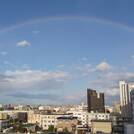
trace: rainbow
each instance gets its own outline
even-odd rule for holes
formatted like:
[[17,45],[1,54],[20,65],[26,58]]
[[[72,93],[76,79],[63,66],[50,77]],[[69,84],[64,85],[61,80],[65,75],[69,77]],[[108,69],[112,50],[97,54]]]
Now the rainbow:
[[130,32],[134,32],[134,28],[130,26],[116,22],[115,22],[108,20],[98,18],[94,17],[82,16],[49,16],[51,17],[47,17],[39,18],[27,21],[17,24],[1,29],[0,30],[0,34],[3,34],[13,30],[15,30],[25,26],[35,24],[52,21],[58,21],[67,20],[71,20],[86,21],[93,22],[101,24],[106,24],[110,25],[126,30]]

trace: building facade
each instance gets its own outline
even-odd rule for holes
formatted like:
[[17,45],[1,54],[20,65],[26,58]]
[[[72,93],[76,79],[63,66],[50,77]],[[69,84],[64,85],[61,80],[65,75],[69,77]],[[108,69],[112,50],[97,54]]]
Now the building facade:
[[28,123],[34,124],[38,124],[43,130],[48,130],[49,126],[54,126],[56,128],[58,120],[56,119],[59,117],[66,116],[68,115],[58,114],[41,114],[32,112],[28,114]]
[[0,131],[2,131],[7,128],[9,127],[9,120],[5,119],[3,119],[1,120],[0,118]]
[[96,90],[88,89],[87,90],[87,100],[88,112],[95,112],[104,113],[105,111],[105,106],[104,108],[105,103],[104,98],[104,93],[97,93]]
[[134,134],[134,124],[130,124],[126,123],[125,125],[124,123],[124,134]]
[[128,83],[124,82],[126,81],[121,81],[119,82],[120,94],[120,103],[121,107],[128,105],[130,103],[129,94],[129,88]]
[[109,120],[110,118],[110,114],[108,113],[97,113],[91,112],[91,113],[83,111],[68,111],[68,113],[72,113],[73,117],[78,117],[76,118],[80,121],[82,126],[87,126],[87,124],[90,128],[91,125],[91,121],[94,120]]
[[112,122],[111,121],[103,120],[93,120],[92,123],[92,129],[91,130],[92,134],[98,134],[96,133],[100,134],[104,133],[107,134],[111,134],[112,132]]
[[120,81],[119,83],[120,93],[120,101],[121,109],[121,113],[124,118],[131,118],[132,114],[131,116],[131,106],[130,93],[129,86],[130,88],[129,84],[124,81]]
[[76,132],[76,128],[78,124],[78,121],[76,117],[58,117],[57,120],[57,127],[56,125],[57,131],[62,132],[67,130],[68,131],[72,133],[75,133]]
[[131,100],[131,104],[132,116],[133,119],[132,119],[134,123],[134,89],[133,89],[130,94]]

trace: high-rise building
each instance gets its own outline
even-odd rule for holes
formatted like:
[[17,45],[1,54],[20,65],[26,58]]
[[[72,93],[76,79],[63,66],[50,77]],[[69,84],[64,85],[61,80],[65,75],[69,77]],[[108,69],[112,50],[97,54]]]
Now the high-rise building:
[[129,88],[128,83],[125,82],[125,81],[121,81],[119,82],[120,92],[120,101],[121,107],[125,106],[126,105],[130,102],[129,97]]
[[124,81],[120,81],[119,83],[120,93],[120,98],[121,112],[122,116],[126,118],[131,118],[131,108],[130,99],[130,95],[129,84]]
[[88,89],[87,90],[87,98],[88,112],[93,112],[91,111],[96,112],[102,113],[105,112],[104,104],[105,106],[104,97],[104,93],[97,93],[96,90]]
[[131,108],[132,112],[130,113],[132,113],[133,123],[134,121],[134,89],[130,92],[131,104]]

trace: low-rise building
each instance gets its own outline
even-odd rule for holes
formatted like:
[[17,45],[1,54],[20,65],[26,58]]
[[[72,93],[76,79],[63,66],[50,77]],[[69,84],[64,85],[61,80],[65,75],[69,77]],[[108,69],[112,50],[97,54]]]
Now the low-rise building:
[[67,117],[63,117],[65,116],[61,117],[58,117],[57,120],[57,126],[56,124],[57,131],[60,131],[58,132],[62,131],[61,132],[66,131],[70,132],[75,133],[76,129],[76,127],[78,123],[77,117],[71,117],[73,116]]
[[17,115],[18,120],[23,122],[27,122],[28,115],[27,112],[18,112]]
[[5,119],[0,119],[0,131],[1,131],[9,127],[9,120]]
[[88,126],[91,127],[91,124],[92,120],[101,120],[99,121],[103,120],[101,121],[106,120],[110,120],[110,114],[108,113],[88,113]]
[[88,112],[82,111],[69,111],[67,112],[73,115],[73,116],[78,118],[78,120],[82,123],[80,124],[84,126],[88,124]]
[[57,125],[57,118],[63,116],[67,116],[69,115],[59,114],[43,114],[31,112],[31,113],[28,114],[28,123],[37,124],[44,130],[48,130],[49,126],[53,126],[56,127]]
[[0,115],[0,120],[4,120],[8,118],[8,117],[7,113],[1,112]]
[[112,122],[108,120],[92,120],[92,125],[91,130],[92,134],[102,133],[111,134],[112,132]]
[[71,112],[73,116],[78,118],[78,119],[81,123],[81,125],[85,126],[89,125],[87,126],[91,126],[91,120],[109,120],[110,118],[110,114],[108,113],[95,113],[93,112],[89,113],[85,111],[69,111],[66,113],[70,113],[71,115]]

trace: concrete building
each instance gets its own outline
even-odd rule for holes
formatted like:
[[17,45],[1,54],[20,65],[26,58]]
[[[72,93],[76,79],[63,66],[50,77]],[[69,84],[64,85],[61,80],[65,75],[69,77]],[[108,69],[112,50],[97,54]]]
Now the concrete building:
[[107,134],[111,134],[112,132],[112,122],[107,120],[93,120],[92,123],[92,129],[91,130],[92,134],[103,133]]
[[124,134],[134,134],[134,124],[125,124],[124,127]]
[[2,131],[7,128],[9,127],[9,120],[5,119],[0,119],[0,131]]
[[57,120],[57,126],[56,124],[57,131],[62,132],[66,130],[70,132],[75,133],[76,132],[76,128],[78,124],[78,122],[77,117],[66,117],[62,116],[64,117],[58,117]]
[[97,93],[96,90],[88,89],[87,90],[87,98],[88,112],[93,112],[91,111],[96,112],[104,113],[105,111],[104,104],[105,106],[104,97],[104,93]]
[[128,83],[124,82],[126,81],[121,81],[119,82],[120,94],[120,103],[121,107],[125,106],[130,103],[129,94],[129,88]]
[[114,102],[113,109],[113,113],[121,113],[121,108],[120,103],[116,102],[115,104]]
[[41,127],[44,129],[42,130],[48,130],[49,126],[53,126],[56,127],[57,125],[57,118],[60,117],[67,116],[69,115],[59,114],[43,114],[31,112],[29,113],[28,114],[28,123],[37,124]]
[[110,116],[110,121],[112,121],[112,133],[115,134],[124,134],[124,121],[120,113],[111,113]]
[[35,123],[39,123],[41,119],[40,116],[40,114],[35,114],[34,111],[32,111],[28,113],[28,123],[35,124]]
[[78,119],[81,123],[82,126],[88,126],[86,125],[91,126],[91,120],[109,120],[110,118],[110,114],[108,113],[97,113],[91,112],[91,113],[83,111],[69,111],[66,113],[69,113],[73,115],[73,116],[78,118]]
[[10,110],[12,111],[7,111],[9,110],[5,111],[0,111],[0,114],[5,114],[12,119],[17,119],[18,118],[17,113],[17,112]]
[[103,120],[101,121],[106,120],[110,120],[110,114],[106,113],[88,113],[88,126],[91,127],[92,120],[101,120],[99,121]]
[[28,116],[27,112],[18,112],[17,114],[17,118],[18,120],[23,122],[27,122],[28,118],[27,120]]
[[8,117],[7,113],[2,112],[1,114],[0,112],[0,120],[4,120],[8,118]]
[[129,98],[131,102],[130,94],[131,92],[134,88],[134,83],[128,83],[129,89]]
[[88,116],[87,112],[83,111],[84,112],[80,111],[71,111],[71,112],[67,112],[71,114],[72,113],[73,117],[78,117],[76,118],[80,121],[81,125],[85,126],[86,125],[88,124]]
[[134,123],[134,89],[133,89],[130,94],[131,101],[131,105],[132,115],[132,119]]
[[120,101],[121,109],[121,113],[124,118],[131,118],[132,114],[131,116],[131,108],[130,99],[130,95],[129,84],[124,81],[120,81],[119,83],[120,93]]

